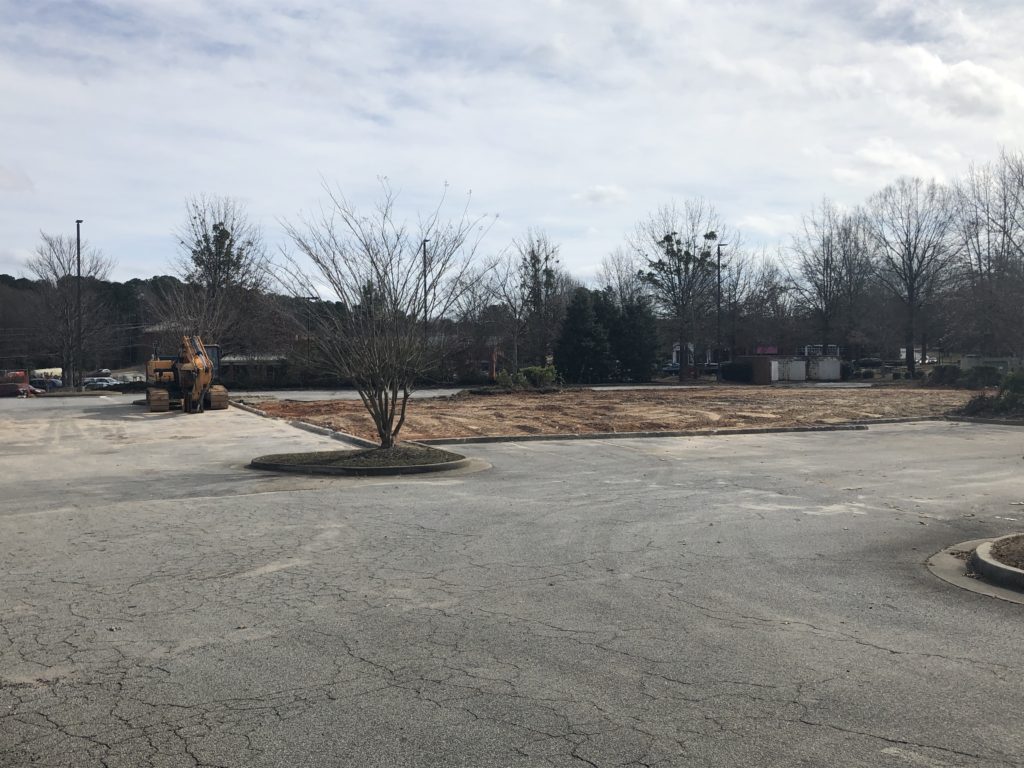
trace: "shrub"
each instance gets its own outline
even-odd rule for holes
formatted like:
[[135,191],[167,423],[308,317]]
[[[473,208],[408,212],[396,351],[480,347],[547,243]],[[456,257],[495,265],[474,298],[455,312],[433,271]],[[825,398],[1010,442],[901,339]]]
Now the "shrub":
[[559,386],[561,382],[554,366],[534,366],[523,368],[513,374],[504,369],[496,374],[495,383],[497,388],[510,391],[533,389],[541,391],[549,391]]
[[979,395],[974,397],[960,409],[960,413],[967,416],[983,415],[992,412],[995,408],[995,404],[996,398],[985,395]]
[[558,375],[554,366],[533,366],[520,369],[520,373],[531,387],[541,389],[555,386],[558,380]]
[[521,371],[514,374],[512,374],[505,370],[503,370],[497,373],[495,381],[496,385],[501,388],[511,390],[518,390],[527,388],[527,382]]
[[725,363],[720,366],[722,380],[744,383],[749,383],[753,381],[753,364],[748,361],[734,361]]
[[978,366],[969,369],[962,378],[961,384],[970,389],[978,389],[999,386],[1003,377],[998,368],[987,366]]
[[1006,377],[997,396],[999,411],[1006,413],[1019,413],[1024,412],[1024,371],[1019,371]]
[[936,365],[932,370],[928,379],[929,383],[938,386],[954,386],[958,380],[961,374],[961,368],[957,365]]
[[979,395],[971,399],[961,410],[962,415],[975,416],[1002,416],[1017,417],[1024,416],[1024,372],[1018,372],[1005,377],[996,396]]
[[842,381],[846,381],[854,377],[854,368],[851,363],[844,361],[841,363],[840,374],[840,378]]
[[1003,382],[1000,389],[1000,395],[1011,394],[1024,396],[1024,369],[1011,374],[1006,377]]

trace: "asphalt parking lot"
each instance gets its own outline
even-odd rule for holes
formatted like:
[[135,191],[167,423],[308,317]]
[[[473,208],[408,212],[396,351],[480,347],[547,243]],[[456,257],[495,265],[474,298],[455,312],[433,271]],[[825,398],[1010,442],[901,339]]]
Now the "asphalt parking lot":
[[1024,766],[1024,607],[953,588],[927,572],[925,558],[949,544],[1024,528],[1024,429],[936,422],[827,433],[488,444],[459,449],[492,467],[458,475],[379,479],[280,477],[249,470],[244,463],[260,453],[338,447],[338,442],[234,409],[200,415],[149,414],[118,397],[0,402],[0,766],[463,766]]

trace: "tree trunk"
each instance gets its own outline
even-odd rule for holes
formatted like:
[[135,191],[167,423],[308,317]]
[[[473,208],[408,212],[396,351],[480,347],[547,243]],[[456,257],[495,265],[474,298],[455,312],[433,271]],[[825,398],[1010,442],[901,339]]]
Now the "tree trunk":
[[911,376],[915,373],[916,365],[914,351],[914,321],[915,319],[913,306],[908,307],[907,323],[905,333],[905,363]]

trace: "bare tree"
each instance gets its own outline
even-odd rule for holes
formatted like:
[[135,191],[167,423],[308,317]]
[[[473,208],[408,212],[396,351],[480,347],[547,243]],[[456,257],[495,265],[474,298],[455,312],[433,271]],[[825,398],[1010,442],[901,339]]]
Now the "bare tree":
[[1018,355],[1024,353],[1024,155],[1004,153],[995,163],[972,167],[954,187],[957,238],[961,246],[954,303],[959,343],[965,348],[991,354],[1010,352]]
[[947,189],[932,181],[903,177],[872,196],[868,204],[867,227],[873,243],[877,266],[876,279],[902,304],[905,314],[904,332],[906,364],[911,374],[916,369],[914,348],[916,325],[920,312],[932,301],[947,279],[958,252],[953,236],[954,218]]
[[[523,336],[525,343],[527,358],[534,364],[547,365],[552,356],[554,345],[559,336],[559,330],[572,292],[576,286],[575,282],[560,265],[558,256],[559,246],[551,241],[548,235],[542,230],[530,229],[523,237],[512,242],[519,259],[518,270],[520,290],[525,307]],[[516,360],[517,369],[520,361]]]
[[634,304],[640,299],[649,298],[649,287],[639,274],[647,263],[634,251],[618,247],[602,260],[597,276],[597,285],[612,292],[618,305],[623,306]]
[[817,319],[821,344],[826,345],[839,341],[846,342],[856,320],[859,302],[873,271],[864,231],[864,218],[860,212],[843,212],[826,198],[818,209],[805,216],[800,234],[794,237],[791,249],[796,258],[795,271],[790,280],[801,307]]
[[295,295],[320,297],[326,300],[317,303],[317,344],[325,361],[337,375],[353,382],[375,425],[381,448],[393,448],[404,423],[408,401],[418,376],[442,354],[443,336],[433,334],[431,327],[450,317],[473,284],[471,277],[478,245],[487,229],[485,218],[469,216],[468,203],[455,218],[444,219],[445,198],[428,214],[411,225],[401,219],[396,207],[397,195],[384,180],[382,196],[372,213],[362,214],[340,191],[324,185],[327,198],[319,213],[296,224],[285,223],[286,230],[301,257],[308,259],[312,268],[304,268],[298,257],[288,257],[287,278]]
[[497,263],[491,275],[491,289],[495,299],[502,311],[504,330],[511,347],[512,373],[518,372],[520,365],[520,349],[523,337],[526,331],[530,308],[530,296],[524,285],[523,260],[520,253],[507,252]]
[[[77,241],[73,236],[53,235],[41,232],[41,242],[27,262],[27,267],[39,282],[45,317],[43,324],[46,343],[57,352],[66,378],[71,370],[81,373],[86,358],[95,353],[98,342],[105,330],[104,306],[96,289],[96,283],[108,279],[115,262],[83,241],[81,255],[81,285],[77,279]],[[82,360],[76,356],[79,317],[77,303],[79,289],[81,293],[81,316]],[[65,385],[73,385],[77,382],[66,380]]]
[[715,302],[717,274],[713,250],[719,240],[735,240],[725,236],[722,222],[714,208],[701,197],[684,201],[681,208],[675,205],[665,206],[639,224],[630,240],[630,246],[646,261],[640,275],[649,288],[656,307],[674,323],[680,350],[680,379],[684,379],[689,341],[696,339],[697,329]]
[[759,346],[771,346],[782,348],[795,345],[793,330],[795,323],[795,302],[791,282],[779,264],[779,259],[773,258],[764,251],[749,263],[750,285],[741,309],[742,322],[745,327],[743,337],[733,341],[734,347],[744,347],[748,354],[756,354]]
[[171,335],[196,334],[229,346],[238,346],[248,321],[259,313],[264,295],[270,282],[269,263],[260,228],[249,221],[243,205],[235,199],[224,196],[197,196],[186,200],[186,221],[175,233],[180,253],[172,265],[182,282],[167,286],[153,301],[154,314]]
[[[741,248],[731,249],[728,259],[724,261],[721,279],[721,297],[725,335],[731,359],[738,342],[739,326],[744,310],[757,287],[761,264],[754,255]],[[762,255],[761,260],[767,260],[766,256]]]

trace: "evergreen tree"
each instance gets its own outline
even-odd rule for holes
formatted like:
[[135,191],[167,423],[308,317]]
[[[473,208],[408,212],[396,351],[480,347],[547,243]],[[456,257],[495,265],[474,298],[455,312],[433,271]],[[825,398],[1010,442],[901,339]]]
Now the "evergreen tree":
[[607,329],[599,320],[596,305],[600,305],[602,314],[615,309],[613,304],[605,299],[601,293],[580,288],[575,291],[567,309],[560,336],[555,349],[555,364],[564,380],[574,383],[594,383],[607,380],[613,374],[615,365]]
[[609,329],[613,352],[618,361],[620,378],[640,382],[650,381],[658,358],[658,340],[656,320],[648,301],[642,296],[628,300],[618,311],[617,323]]

